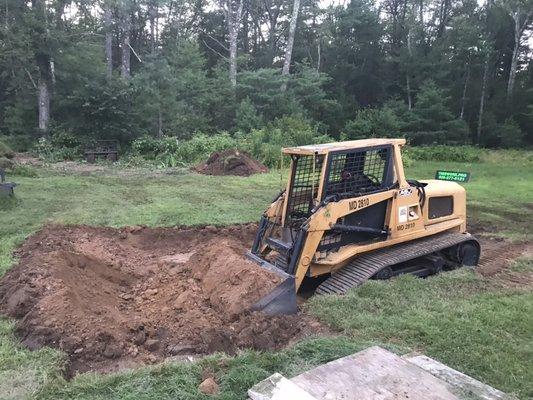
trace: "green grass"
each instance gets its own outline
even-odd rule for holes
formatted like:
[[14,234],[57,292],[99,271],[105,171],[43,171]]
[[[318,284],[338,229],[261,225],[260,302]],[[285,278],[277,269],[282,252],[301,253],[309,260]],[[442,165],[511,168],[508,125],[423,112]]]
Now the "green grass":
[[[165,364],[107,376],[86,374],[66,383],[59,375],[64,359],[59,352],[48,349],[32,352],[21,348],[13,334],[13,323],[0,319],[0,398],[87,399],[201,398],[197,391],[202,369],[209,368],[215,372],[221,385],[220,399],[244,398],[247,387],[276,371],[290,376],[321,363],[356,351],[373,344],[384,345],[398,352],[419,349],[436,358],[501,389],[518,393],[523,399],[533,395],[531,356],[532,297],[530,293],[496,289],[483,280],[466,273],[454,273],[434,279],[420,280],[401,279],[385,283],[371,283],[343,298],[317,298],[310,302],[309,311],[343,332],[340,337],[317,338],[280,352],[246,352],[234,358],[218,356],[193,364]],[[39,169],[37,175],[24,173],[10,177],[18,183],[16,200],[0,202],[0,276],[14,263],[12,252],[26,237],[46,223],[81,224],[116,226],[141,224],[152,226],[211,224],[219,225],[255,221],[280,188],[279,174],[275,172],[246,178],[202,176],[183,171],[170,175],[158,174],[145,170],[79,175],[68,174]],[[509,157],[496,152],[480,164],[416,162],[406,172],[410,178],[433,178],[436,169],[466,170],[472,173],[471,182],[466,184],[470,220],[485,227],[494,234],[523,240],[530,238],[529,224],[533,211],[530,195],[533,191],[533,171],[530,153],[521,152]],[[516,269],[520,271],[531,266],[531,260],[522,260]]]
[[34,352],[21,348],[13,334],[14,323],[1,318],[0,323],[0,398],[4,399],[8,398],[13,399],[25,398],[29,395],[35,394],[42,389],[43,386],[52,381],[56,382],[61,379],[62,368],[66,360],[63,354],[58,351],[49,348],[45,348]]
[[[353,353],[375,344],[374,342],[362,341],[358,342],[344,337],[316,338],[303,341],[284,351],[263,353],[246,351],[232,358],[221,355],[212,356],[192,364],[165,363],[152,367],[147,367],[112,375],[104,376],[93,374],[85,374],[76,378],[67,385],[48,386],[37,398],[42,399],[87,399],[98,400],[111,399],[191,399],[214,398],[200,395],[196,387],[200,384],[203,370],[212,371],[220,385],[220,392],[214,399],[246,399],[246,390],[259,381],[276,372],[291,376],[318,365]],[[392,350],[398,351],[396,346],[387,346]]]
[[218,225],[257,221],[265,207],[279,190],[279,174],[275,173],[254,176],[249,178],[205,176],[186,172],[176,175],[155,174],[143,170],[123,176],[112,176],[97,174],[87,176],[77,175],[60,175],[44,170],[35,178],[15,176],[10,177],[18,183],[15,200],[0,200],[0,275],[12,265],[11,251],[28,235],[47,223],[119,226],[130,225],[167,226],[209,224]]
[[473,164],[461,163],[426,162],[414,162],[412,166],[407,169],[408,176],[419,179],[433,179],[436,170],[442,169],[471,172],[470,182],[463,184],[467,192],[467,206],[469,221],[482,225],[489,233],[514,239],[531,239],[531,218],[533,214],[533,161],[524,155],[513,159],[494,156],[490,158],[485,162]]
[[423,281],[410,276],[405,276],[390,282],[372,281],[343,297],[335,296],[314,296],[308,304],[310,312],[355,340],[359,340],[370,337],[386,343],[399,343],[420,351],[478,379],[487,382],[505,391],[515,392],[524,398],[533,395],[533,349],[531,329],[533,325],[533,295],[530,291],[516,290],[491,290],[489,284],[468,270],[449,272]]

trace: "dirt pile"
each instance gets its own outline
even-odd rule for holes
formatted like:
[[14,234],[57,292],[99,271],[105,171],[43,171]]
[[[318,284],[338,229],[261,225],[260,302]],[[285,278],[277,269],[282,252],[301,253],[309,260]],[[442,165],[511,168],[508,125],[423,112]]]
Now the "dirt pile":
[[110,371],[140,363],[154,362],[167,357],[223,351],[231,354],[240,348],[275,349],[283,346],[302,333],[305,324],[301,316],[268,317],[260,313],[250,313],[246,309],[280,282],[277,276],[259,268],[244,257],[244,251],[253,238],[255,226],[246,225],[223,228],[153,229],[138,227],[118,229],[81,226],[68,227],[51,225],[29,238],[18,251],[19,263],[0,280],[0,312],[19,319],[16,330],[24,345],[32,349],[47,345],[63,349],[70,356],[72,373],[90,370]]
[[210,175],[226,175],[249,176],[253,174],[268,172],[268,168],[258,161],[254,159],[247,153],[236,150],[225,150],[227,151],[213,153],[206,162],[193,167],[193,170],[199,173]]

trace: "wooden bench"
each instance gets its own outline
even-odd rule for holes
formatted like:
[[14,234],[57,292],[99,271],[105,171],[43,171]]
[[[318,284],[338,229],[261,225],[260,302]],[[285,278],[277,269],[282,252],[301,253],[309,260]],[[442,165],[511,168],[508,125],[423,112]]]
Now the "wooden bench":
[[98,158],[102,158],[112,162],[118,161],[119,155],[119,145],[117,140],[98,140],[95,145],[94,148],[86,149],[84,153],[86,161],[90,163],[94,163]]

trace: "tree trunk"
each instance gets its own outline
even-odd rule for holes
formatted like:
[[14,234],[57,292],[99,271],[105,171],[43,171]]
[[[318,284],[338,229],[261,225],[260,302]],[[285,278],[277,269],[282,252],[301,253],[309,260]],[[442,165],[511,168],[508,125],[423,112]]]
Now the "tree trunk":
[[49,80],[45,74],[41,74],[38,83],[38,125],[39,129],[43,132],[47,132],[49,126],[50,114],[50,95]]
[[243,0],[240,0],[235,8],[232,0],[226,0],[227,8],[225,11],[228,29],[229,43],[229,77],[232,87],[236,88],[237,80],[237,44],[239,27],[241,19],[243,7]]
[[237,73],[237,45],[238,33],[236,27],[230,28],[229,37],[230,46],[229,48],[230,58],[229,63],[230,61],[229,72],[229,78],[232,86],[236,88],[237,81],[236,77]]
[[270,66],[274,65],[274,61],[276,56],[276,31],[277,23],[279,16],[279,9],[267,9],[268,15],[268,46]]
[[320,37],[317,43],[317,65],[316,70],[318,76],[320,74],[321,60],[321,40]]
[[162,138],[163,134],[162,128],[163,124],[162,112],[161,108],[161,104],[159,104],[158,109],[158,131],[157,136],[158,138]]
[[243,45],[243,49],[245,54],[249,54],[250,49],[249,42],[249,22],[248,13],[247,11],[244,15],[243,20],[243,30],[244,36]]
[[481,141],[482,124],[483,120],[484,106],[487,88],[489,71],[490,53],[487,53],[484,66],[482,81],[482,85],[480,99],[480,105],[479,109],[478,122],[476,139],[476,143],[479,145]]
[[408,109],[409,111],[412,110],[412,101],[411,90],[410,77],[408,71],[406,74],[406,86],[408,105]]
[[420,42],[422,44],[426,43],[425,42],[425,38],[424,19],[424,0],[420,0],[419,3],[419,19],[421,33]]
[[411,36],[411,29],[410,26],[407,32],[407,46],[409,58],[406,67],[406,86],[408,105],[408,110],[411,110],[413,101],[412,100],[412,95],[410,75],[411,71],[410,72],[410,67],[411,61],[413,57],[412,49]]
[[151,53],[155,53],[156,33],[155,25],[156,15],[156,5],[155,5],[153,0],[149,2],[148,7],[148,12],[150,24],[150,45]]
[[34,30],[33,42],[35,59],[39,74],[37,89],[38,115],[38,127],[42,132],[46,134],[49,127],[50,117],[50,104],[52,81],[52,59],[47,45],[49,33],[47,19],[46,4],[44,0],[32,0],[32,7],[34,10],[36,19],[39,23],[38,28]]
[[466,97],[470,76],[470,66],[468,62],[466,66],[465,78],[462,95],[461,102],[460,120],[464,119],[464,113],[466,101]]
[[[300,5],[300,0],[294,0],[291,20],[290,23],[289,32],[284,62],[282,70],[282,76],[288,77],[289,74],[293,48],[296,29],[297,25],[297,21]],[[282,86],[282,91],[285,91],[287,88],[287,82],[285,81]]]
[[155,41],[156,47],[160,37],[159,26],[159,15],[160,17],[159,11],[159,7],[157,3],[156,2],[155,9]]
[[438,38],[442,37],[445,31],[446,25],[448,21],[449,17],[450,9],[451,7],[450,0],[442,0],[441,3],[440,8],[439,23],[437,31],[437,38]]
[[131,71],[130,66],[131,51],[130,46],[131,17],[129,11],[130,10],[124,10],[122,17],[122,46],[121,44],[122,51],[121,74],[124,80],[129,80]]
[[5,22],[4,20],[5,30],[8,31],[9,29],[9,13],[8,0],[5,0]]
[[[482,84],[480,98],[480,104],[479,109],[477,129],[476,136],[476,142],[479,146],[481,143],[481,137],[483,121],[483,116],[486,96],[488,83],[490,62],[491,57],[492,41],[490,35],[486,38],[488,43],[491,48],[485,50],[488,52],[486,53],[483,71]],[[485,21],[486,29],[490,33],[489,18],[489,13],[493,5],[494,1],[492,0],[487,0]]]
[[519,5],[517,8],[511,15],[514,21],[514,44],[511,65],[509,73],[508,83],[507,88],[507,98],[508,100],[511,96],[514,88],[520,45],[521,38],[523,33],[531,18],[532,12],[528,12],[524,17],[523,24],[520,20],[522,14]]
[[508,83],[507,88],[507,98],[509,99],[513,91],[516,72],[517,67],[518,53],[519,48],[520,44],[520,8],[513,14],[514,26],[514,45],[513,49],[511,65],[509,73]]
[[104,18],[105,40],[105,47],[106,69],[106,75],[109,80],[112,76],[113,70],[113,53],[112,42],[113,38],[112,25],[113,24],[112,17],[112,9],[110,1],[106,1],[104,5]]

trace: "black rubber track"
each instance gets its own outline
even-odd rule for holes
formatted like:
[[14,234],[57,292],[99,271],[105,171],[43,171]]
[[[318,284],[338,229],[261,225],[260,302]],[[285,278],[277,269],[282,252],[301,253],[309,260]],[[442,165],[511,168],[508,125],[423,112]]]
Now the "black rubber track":
[[318,286],[315,292],[317,294],[344,294],[350,289],[359,286],[387,266],[391,266],[436,252],[467,241],[478,242],[473,236],[467,233],[463,234],[459,233],[443,233],[378,250],[358,256],[341,270],[335,273]]

